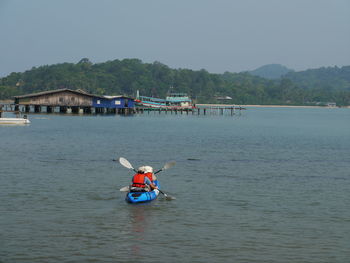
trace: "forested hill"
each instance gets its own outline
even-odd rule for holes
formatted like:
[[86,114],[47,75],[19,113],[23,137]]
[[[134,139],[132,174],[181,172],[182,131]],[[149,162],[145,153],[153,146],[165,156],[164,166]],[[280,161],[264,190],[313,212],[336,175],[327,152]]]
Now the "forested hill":
[[[262,104],[312,105],[321,102],[335,102],[339,105],[350,105],[350,90],[349,71],[349,67],[318,69],[324,72],[321,83],[328,83],[324,85],[317,85],[316,81],[318,77],[313,73],[308,77],[309,71],[289,73],[283,78],[275,80],[270,80],[252,75],[248,73],[235,73],[213,74],[203,70],[196,71],[188,69],[172,69],[159,62],[145,63],[137,59],[114,60],[95,64],[85,58],[77,63],[67,63],[42,66],[20,73],[12,73],[6,77],[0,79],[0,99],[7,99],[17,95],[62,88],[83,89],[90,93],[102,95],[122,95],[135,96],[137,90],[144,96],[164,97],[172,86],[174,92],[186,92],[198,103]],[[215,98],[228,95],[234,99],[228,101],[219,101]],[[339,71],[343,74],[332,74]]]
[[294,82],[298,86],[304,88],[313,89],[318,88],[325,89],[329,89],[346,90],[350,91],[350,66],[345,66],[340,68],[336,66],[334,67],[324,67],[316,69],[310,69],[305,71],[295,72],[291,72],[287,73],[284,77],[289,79]]

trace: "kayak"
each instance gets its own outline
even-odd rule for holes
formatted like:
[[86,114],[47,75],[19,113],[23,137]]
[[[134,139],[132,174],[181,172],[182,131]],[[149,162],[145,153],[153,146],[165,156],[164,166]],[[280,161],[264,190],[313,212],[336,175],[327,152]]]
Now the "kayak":
[[[157,189],[156,189],[149,192],[128,192],[125,199],[128,203],[140,203],[149,202],[155,200],[159,194],[159,190]],[[154,183],[157,187],[160,187],[158,180],[154,181]]]

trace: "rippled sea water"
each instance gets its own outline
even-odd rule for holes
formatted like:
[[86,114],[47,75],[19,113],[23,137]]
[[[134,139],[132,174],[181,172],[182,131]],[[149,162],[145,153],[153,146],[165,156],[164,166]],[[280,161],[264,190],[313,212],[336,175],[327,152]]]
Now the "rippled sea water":
[[[28,126],[0,126],[0,262],[198,262],[350,262],[350,109],[250,108],[234,116],[210,116],[158,114],[154,113],[130,116],[98,116],[30,115],[32,123]],[[122,156],[126,158],[135,166],[150,165],[159,170],[168,161],[176,160],[175,166],[158,174],[163,191],[177,198],[169,202],[162,196],[150,204],[130,205],[124,201],[125,193],[119,192],[120,188],[129,184],[133,173],[112,160]]]

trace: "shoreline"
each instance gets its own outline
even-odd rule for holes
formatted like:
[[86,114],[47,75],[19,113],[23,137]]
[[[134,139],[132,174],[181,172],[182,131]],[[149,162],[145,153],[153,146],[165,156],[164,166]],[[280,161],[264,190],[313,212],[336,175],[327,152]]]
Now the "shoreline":
[[340,107],[336,107],[320,106],[305,106],[307,105],[302,106],[286,105],[240,105],[243,107],[259,107],[264,108],[262,107],[269,108],[338,108]]

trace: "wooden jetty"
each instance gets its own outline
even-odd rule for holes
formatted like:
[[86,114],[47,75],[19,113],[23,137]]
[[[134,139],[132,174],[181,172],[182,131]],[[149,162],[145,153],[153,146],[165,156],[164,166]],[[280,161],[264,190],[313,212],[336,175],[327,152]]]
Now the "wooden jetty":
[[89,107],[79,108],[81,107],[59,106],[52,106],[38,105],[34,106],[11,104],[2,104],[0,110],[0,118],[3,112],[10,112],[18,114],[20,113],[33,114],[37,113],[41,114],[43,113],[52,114],[56,113],[57,114],[123,114],[121,115],[130,114],[137,114],[152,113],[182,115],[229,115],[234,116],[237,112],[241,113],[241,111],[246,109],[240,106],[230,105],[212,105],[208,104],[202,105],[196,105],[196,107],[190,108],[161,108],[141,107],[114,109],[98,107],[98,108]]
[[216,115],[234,115],[238,109],[240,111],[246,109],[235,105],[213,104],[197,104],[192,107],[180,107],[176,106],[172,107],[161,107],[157,108],[151,107],[137,106],[133,98],[125,96],[103,96],[90,94],[81,90],[60,89],[58,90],[54,90],[18,96],[14,96],[14,103],[3,104],[2,108],[7,111],[11,111],[23,113],[45,113],[50,114],[54,113],[75,114],[138,114],[154,112],[169,114]]
[[172,107],[162,108],[158,108],[136,107],[134,112],[139,113],[146,113],[144,112],[150,113],[150,112],[170,114],[184,114],[189,115],[187,114],[198,115],[235,115],[237,111],[246,110],[243,107],[235,105],[229,105],[209,104],[198,104],[194,107],[190,108],[181,108],[177,107],[171,108]]

